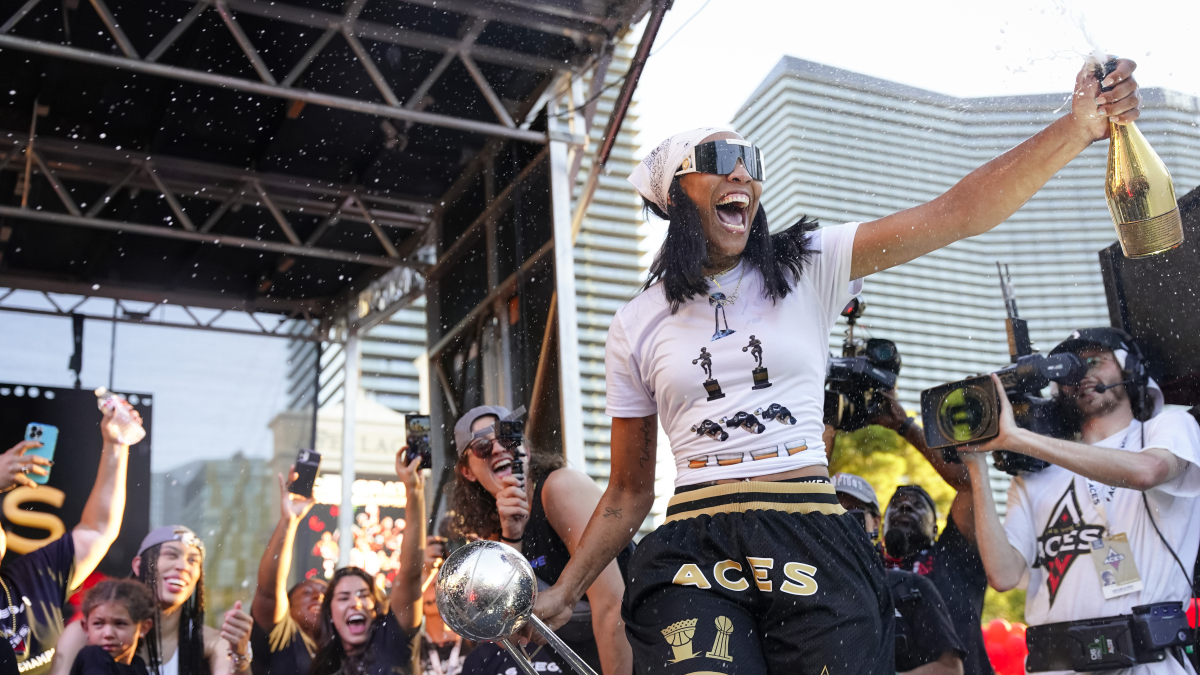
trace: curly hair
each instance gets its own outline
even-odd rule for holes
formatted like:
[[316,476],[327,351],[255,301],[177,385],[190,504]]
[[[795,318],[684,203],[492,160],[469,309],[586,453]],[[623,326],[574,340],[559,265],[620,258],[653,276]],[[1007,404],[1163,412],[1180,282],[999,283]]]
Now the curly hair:
[[[707,241],[704,235],[699,207],[686,194],[677,177],[669,187],[670,206],[667,212],[648,200],[644,200],[645,208],[661,218],[669,221],[667,236],[651,266],[643,291],[661,280],[673,314],[685,302],[708,293],[708,283],[703,272],[703,265],[708,260]],[[742,259],[761,272],[763,279],[763,296],[774,302],[787,296],[808,260],[815,252],[809,245],[808,234],[818,228],[818,222],[805,216],[789,228],[774,235],[770,234],[765,210],[760,204],[752,222]]]
[[369,670],[374,655],[368,648],[359,659],[350,659],[346,653],[345,647],[333,621],[332,604],[338,584],[342,579],[353,576],[360,578],[370,590],[375,606],[375,615],[372,621],[372,630],[375,623],[383,619],[388,611],[387,601],[369,573],[359,567],[344,567],[337,570],[329,581],[321,607],[320,618],[320,625],[322,633],[318,648],[312,659],[310,675],[333,675],[340,672],[344,675],[361,675]]
[[[491,538],[501,533],[501,527],[495,499],[478,481],[470,481],[462,474],[468,463],[469,450],[461,453],[455,466],[455,481],[448,497],[449,509],[454,515],[449,527],[459,537],[477,536],[481,538]],[[542,451],[526,442],[528,485],[536,485],[550,473],[567,465],[561,453],[550,451]]]
[[128,579],[108,579],[98,583],[86,593],[82,602],[82,612],[84,617],[88,617],[95,608],[105,604],[114,603],[124,606],[131,620],[136,623],[155,618],[156,604],[154,597],[144,584]]
[[[183,675],[207,675],[210,671],[204,651],[205,592],[203,565],[193,593],[180,608],[180,617],[178,641],[178,674]],[[162,619],[161,602],[154,602],[154,624],[146,637],[145,645],[147,650],[149,670],[156,675],[161,675],[163,666],[159,628]],[[157,600],[159,580],[157,565],[162,544],[147,548],[141,555],[142,563],[136,578],[149,589]]]

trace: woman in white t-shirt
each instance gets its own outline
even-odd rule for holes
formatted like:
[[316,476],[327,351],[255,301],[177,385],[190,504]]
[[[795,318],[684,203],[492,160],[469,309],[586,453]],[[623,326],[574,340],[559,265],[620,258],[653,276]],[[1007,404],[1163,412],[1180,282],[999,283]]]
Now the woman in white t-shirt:
[[1072,111],[1029,140],[974,172],[935,201],[872,222],[820,228],[806,219],[773,236],[759,203],[764,175],[761,152],[737,134],[717,127],[673,135],[648,154],[630,178],[652,212],[670,221],[667,238],[654,263],[645,291],[616,313],[606,343],[607,411],[612,418],[610,483],[558,583],[538,596],[536,612],[552,626],[561,625],[595,578],[635,534],[652,505],[657,434],[660,421],[669,438],[679,474],[664,524],[642,540],[631,561],[623,614],[638,674],[687,660],[686,672],[759,673],[893,673],[892,607],[882,568],[860,525],[844,515],[828,477],[822,434],[823,390],[829,336],[836,318],[866,277],[1002,223],[1067,162],[1109,131],[1107,116],[1126,122],[1138,117],[1134,63],[1122,60],[1104,84],[1116,86],[1098,101],[1101,85],[1087,67],[1078,75]]

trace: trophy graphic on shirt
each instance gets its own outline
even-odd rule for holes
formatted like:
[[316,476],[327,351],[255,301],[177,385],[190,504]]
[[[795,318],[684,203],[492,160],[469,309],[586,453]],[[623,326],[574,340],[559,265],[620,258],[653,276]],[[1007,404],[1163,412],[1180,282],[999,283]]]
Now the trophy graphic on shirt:
[[712,377],[712,354],[707,351],[707,348],[702,347],[699,356],[691,362],[695,365],[698,363],[701,365],[707,378],[703,384],[708,395],[707,400],[711,401],[719,399],[725,396],[717,380]]
[[[714,313],[715,331],[710,341],[714,341],[732,334],[737,331],[729,329],[725,309],[726,305],[732,304],[723,293],[718,292],[710,294],[709,299],[710,305],[714,305]],[[724,321],[724,329],[721,328],[722,321]]]
[[752,334],[748,345],[742,348],[743,353],[749,351],[756,361],[757,367],[753,369],[752,374],[754,383],[752,389],[757,390],[773,386],[768,377],[768,369],[763,367],[762,356],[762,343]]

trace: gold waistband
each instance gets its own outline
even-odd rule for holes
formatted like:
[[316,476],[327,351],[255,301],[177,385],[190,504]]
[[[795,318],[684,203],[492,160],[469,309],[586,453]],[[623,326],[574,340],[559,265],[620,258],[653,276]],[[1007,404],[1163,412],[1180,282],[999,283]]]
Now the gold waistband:
[[743,482],[711,486],[674,495],[669,501],[665,523],[706,515],[743,512],[754,510],[772,510],[790,513],[810,513],[817,512],[829,515],[839,515],[845,512],[838,502],[833,484],[822,482],[788,482],[748,481]]

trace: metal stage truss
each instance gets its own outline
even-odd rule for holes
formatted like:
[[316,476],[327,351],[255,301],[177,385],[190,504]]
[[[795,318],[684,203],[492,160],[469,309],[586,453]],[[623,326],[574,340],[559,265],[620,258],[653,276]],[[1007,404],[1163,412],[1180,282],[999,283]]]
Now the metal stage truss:
[[[345,356],[345,391],[357,390],[359,336],[425,293],[434,427],[448,429],[463,407],[485,402],[530,406],[533,432],[563,448],[569,462],[583,464],[571,237],[599,177],[573,205],[571,192],[585,151],[594,154],[593,173],[602,169],[612,138],[598,150],[585,143],[616,41],[648,13],[651,18],[607,136],[614,136],[669,0],[90,0],[24,0],[0,20],[0,310],[252,334],[339,345]],[[344,499],[349,504],[353,472],[355,396],[345,396]],[[446,476],[448,437],[435,437],[435,470]]]

